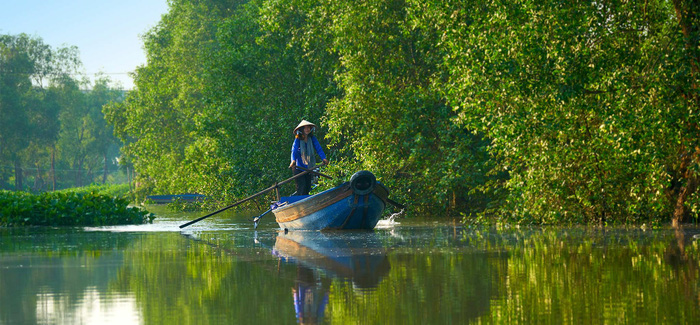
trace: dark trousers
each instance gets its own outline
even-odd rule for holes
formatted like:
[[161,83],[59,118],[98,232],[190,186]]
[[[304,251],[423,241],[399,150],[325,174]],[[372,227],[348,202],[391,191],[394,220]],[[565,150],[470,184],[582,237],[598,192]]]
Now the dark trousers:
[[[311,189],[312,183],[312,174],[308,173],[295,179],[296,183],[296,192],[292,195],[308,195]],[[294,167],[294,175],[296,175],[303,172],[303,171]]]

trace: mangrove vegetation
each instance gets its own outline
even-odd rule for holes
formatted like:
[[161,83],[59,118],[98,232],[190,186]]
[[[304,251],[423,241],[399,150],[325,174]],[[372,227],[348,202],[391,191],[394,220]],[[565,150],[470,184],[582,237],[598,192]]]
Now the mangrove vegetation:
[[198,192],[225,198],[237,198],[287,177],[291,129],[303,118],[320,123],[319,132],[332,162],[326,171],[342,177],[360,169],[372,170],[392,191],[392,196],[411,204],[412,212],[465,216],[468,221],[496,218],[503,221],[532,224],[573,223],[616,224],[697,220],[700,198],[697,193],[700,131],[698,124],[700,46],[700,10],[695,2],[658,0],[606,2],[423,0],[340,1],[318,0],[187,1],[171,0],[169,11],[143,38],[149,61],[135,72],[136,89],[122,102],[108,107],[106,113],[118,136],[127,143],[124,151],[133,161],[143,187],[156,192]]
[[[390,189],[393,199],[409,204],[412,215],[461,216],[467,222],[494,221],[523,224],[624,224],[697,222],[699,210],[700,114],[700,7],[695,1],[677,0],[564,2],[560,1],[383,0],[373,1],[291,0],[168,0],[169,9],[156,26],[142,35],[148,61],[134,72],[135,89],[122,100],[112,100],[102,109],[116,136],[123,142],[122,158],[136,169],[139,194],[202,193],[220,202],[232,202],[289,177],[288,167],[293,128],[303,118],[319,124],[318,136],[332,163],[324,170],[342,180],[361,168],[373,171]],[[2,77],[3,83],[1,114],[39,96],[23,74],[7,74],[7,45],[3,45]],[[3,164],[30,159],[29,143],[10,129],[0,128],[0,149]],[[61,146],[56,131],[42,143],[31,146],[47,160]],[[71,156],[71,169],[86,170],[76,153]],[[334,185],[322,180],[321,189]]]

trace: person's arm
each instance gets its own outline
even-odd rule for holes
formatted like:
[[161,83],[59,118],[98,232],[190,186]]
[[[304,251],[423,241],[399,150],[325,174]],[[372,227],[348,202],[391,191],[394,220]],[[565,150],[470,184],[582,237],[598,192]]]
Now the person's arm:
[[324,164],[328,164],[328,161],[326,156],[320,144],[316,138],[317,137],[312,137],[312,139],[315,149],[317,153],[321,158],[322,159]]
[[295,139],[292,146],[291,155],[291,162],[289,166],[289,168],[294,168],[298,159],[300,159],[299,140],[300,139]]

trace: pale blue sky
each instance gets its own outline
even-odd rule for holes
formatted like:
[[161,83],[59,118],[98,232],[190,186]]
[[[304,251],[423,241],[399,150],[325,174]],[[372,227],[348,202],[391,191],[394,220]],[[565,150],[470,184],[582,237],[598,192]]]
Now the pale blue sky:
[[156,25],[160,19],[161,15],[167,12],[167,0],[0,0],[0,34],[9,34],[16,35],[22,33],[40,37],[54,48],[73,45],[78,46],[86,74],[91,77],[96,73],[101,71],[107,74],[112,80],[121,82],[124,89],[133,89],[133,81],[127,74],[138,66],[146,63],[145,54],[140,36]]

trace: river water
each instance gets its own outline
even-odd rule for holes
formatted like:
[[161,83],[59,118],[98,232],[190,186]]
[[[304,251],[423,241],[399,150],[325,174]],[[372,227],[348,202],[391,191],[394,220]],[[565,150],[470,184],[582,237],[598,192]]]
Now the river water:
[[159,207],[148,207],[159,216],[152,225],[87,228],[29,228],[0,230],[0,324],[405,324],[464,324],[468,323],[531,324],[629,323],[672,324],[700,323],[700,229],[692,227],[681,230],[663,229],[536,228],[520,229],[471,229],[448,221],[383,220],[374,232],[280,232],[269,215],[255,231],[249,215],[221,214],[181,230],[177,226],[202,214],[170,213]]

